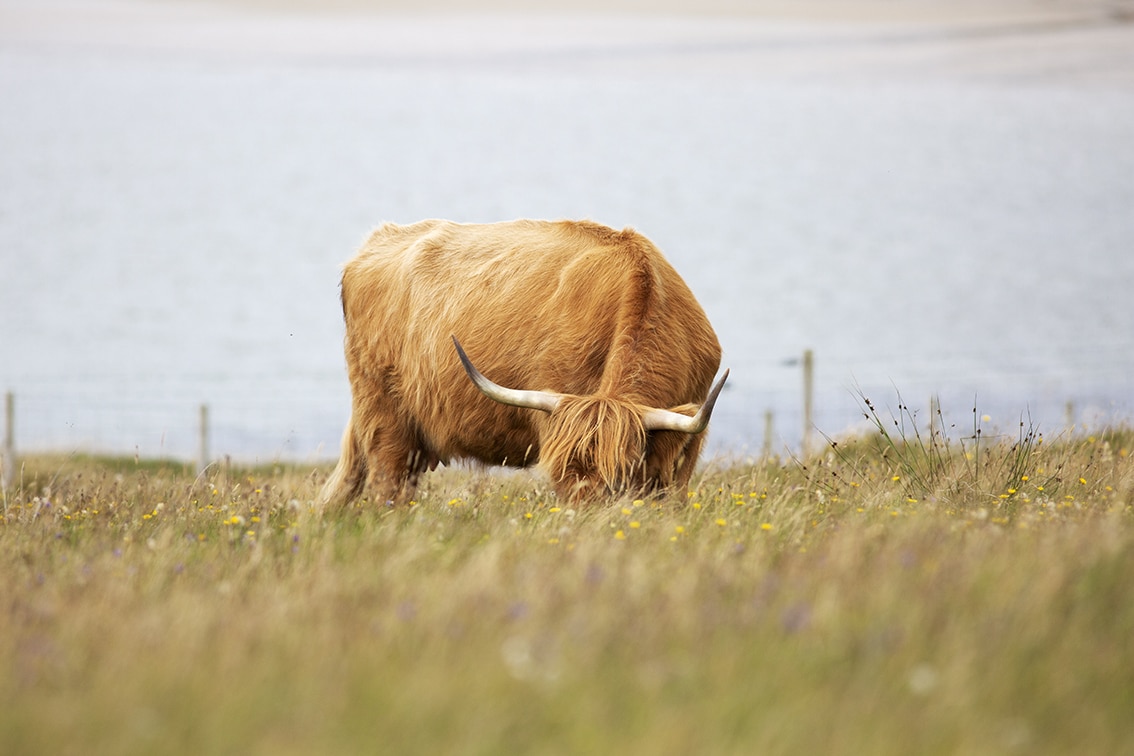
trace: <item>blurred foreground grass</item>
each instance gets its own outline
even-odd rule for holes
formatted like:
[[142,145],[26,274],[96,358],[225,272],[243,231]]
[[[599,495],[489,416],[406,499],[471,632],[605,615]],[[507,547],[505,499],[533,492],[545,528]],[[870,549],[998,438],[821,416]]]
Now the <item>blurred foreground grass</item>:
[[5,494],[0,532],[0,752],[14,754],[677,753],[1132,753],[1134,745],[1134,431],[1119,428],[1093,437],[986,439],[978,447],[877,436],[844,443],[806,460],[708,465],[687,500],[618,500],[575,510],[558,503],[541,477],[456,470],[434,474],[414,505],[393,510],[370,504],[320,516],[308,508],[326,471],[286,467],[195,472],[176,463],[70,458],[26,458],[18,486]]

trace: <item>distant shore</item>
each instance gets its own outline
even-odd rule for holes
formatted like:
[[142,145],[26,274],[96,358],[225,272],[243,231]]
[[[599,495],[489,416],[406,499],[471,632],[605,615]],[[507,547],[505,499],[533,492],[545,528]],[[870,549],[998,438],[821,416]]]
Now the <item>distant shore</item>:
[[[581,14],[668,16],[762,17],[777,19],[854,22],[953,23],[980,22],[1035,22],[1109,17],[1134,16],[1134,3],[1129,0],[909,0],[198,0],[208,4],[265,11],[424,14],[476,14],[485,13],[570,15]],[[164,3],[168,0],[146,0]]]
[[1134,84],[1134,0],[782,0],[86,0],[0,0],[0,48],[99,53],[118,51],[263,60],[312,61],[397,66],[510,66],[514,68],[583,71],[761,77],[855,77],[870,81],[941,76],[989,80],[1059,81],[1074,87],[1091,84],[1123,88]]

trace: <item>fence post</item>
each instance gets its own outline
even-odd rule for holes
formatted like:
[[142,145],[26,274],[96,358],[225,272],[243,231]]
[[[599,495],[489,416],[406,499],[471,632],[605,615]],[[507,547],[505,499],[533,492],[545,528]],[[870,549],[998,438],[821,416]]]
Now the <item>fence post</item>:
[[806,456],[811,450],[811,440],[813,425],[814,360],[812,349],[806,349],[803,355],[803,431],[801,447],[802,455]]
[[209,434],[209,413],[207,404],[201,404],[199,410],[198,464],[198,470],[203,471],[208,465],[210,461],[208,444]]
[[764,416],[764,439],[762,456],[764,460],[769,460],[772,456],[773,442],[774,420],[773,413],[770,409],[765,411]]
[[15,439],[14,394],[10,391],[5,393],[5,427],[3,445],[0,449],[0,488],[5,490],[14,483],[16,463],[15,458]]

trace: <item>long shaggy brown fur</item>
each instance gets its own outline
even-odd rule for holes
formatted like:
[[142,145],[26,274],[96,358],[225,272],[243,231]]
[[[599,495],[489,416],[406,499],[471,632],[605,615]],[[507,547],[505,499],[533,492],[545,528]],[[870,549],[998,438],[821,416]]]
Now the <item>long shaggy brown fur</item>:
[[[367,485],[380,500],[411,497],[418,475],[442,462],[462,458],[516,467],[540,462],[565,494],[579,490],[578,482],[589,490],[685,486],[702,443],[701,435],[643,431],[640,417],[646,407],[669,408],[689,414],[704,400],[720,362],[720,345],[703,311],[679,275],[647,239],[631,229],[618,231],[590,222],[519,221],[482,225],[430,220],[407,226],[388,224],[374,232],[342,274],[342,303],[346,326],[345,353],[352,393],[352,416],[345,432],[341,460],[319,497],[325,503],[350,501]],[[452,347],[451,334],[457,336],[479,369],[501,385],[561,393],[566,401],[552,414],[498,404],[482,395],[468,379]]]
[[591,487],[600,486],[611,491],[618,491],[645,484],[643,477],[647,435],[643,426],[639,408],[617,400],[583,397],[565,397],[562,403],[550,416],[540,449],[540,462],[552,478],[569,488],[581,485]]

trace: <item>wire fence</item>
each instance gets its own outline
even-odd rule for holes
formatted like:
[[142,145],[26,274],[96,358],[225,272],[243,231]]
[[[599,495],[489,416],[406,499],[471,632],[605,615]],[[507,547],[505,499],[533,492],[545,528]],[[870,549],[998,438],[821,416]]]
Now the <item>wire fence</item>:
[[[282,460],[319,463],[335,460],[350,405],[349,388],[344,375],[329,373],[283,379],[269,375],[243,381],[198,376],[176,381],[142,378],[119,386],[96,380],[43,382],[6,394],[1,476],[11,482],[18,452],[87,452],[192,461],[201,466],[224,457],[260,462]],[[893,385],[816,384],[816,360],[809,349],[798,358],[782,361],[776,385],[753,388],[731,378],[713,419],[708,454],[744,458],[790,455],[822,446],[829,439],[867,431],[872,427],[863,412],[869,398],[883,420],[900,415],[904,406],[923,429],[940,416],[941,428],[950,435],[963,435],[980,423],[983,432],[1011,436],[1023,425],[1050,434],[1131,421],[1130,380],[1068,391],[1060,384],[1016,386],[1014,391],[974,391],[958,384],[943,393],[931,382],[912,381],[899,389]]]
[[17,451],[25,453],[64,453],[81,452],[193,461],[201,465],[225,456],[250,461],[286,460],[319,462],[334,459],[351,403],[347,388],[321,393],[276,386],[262,391],[248,391],[208,384],[200,389],[96,391],[58,386],[38,386],[6,393],[4,464],[9,469]]

